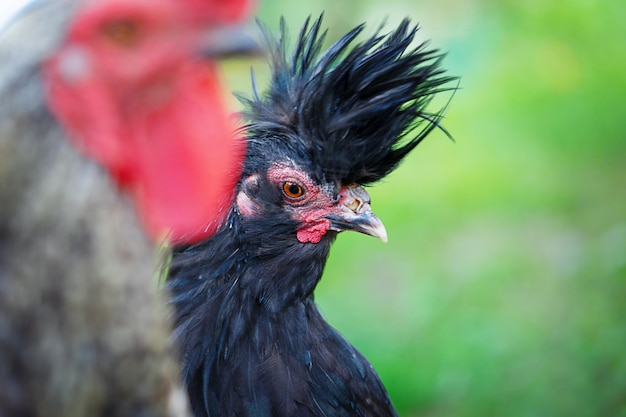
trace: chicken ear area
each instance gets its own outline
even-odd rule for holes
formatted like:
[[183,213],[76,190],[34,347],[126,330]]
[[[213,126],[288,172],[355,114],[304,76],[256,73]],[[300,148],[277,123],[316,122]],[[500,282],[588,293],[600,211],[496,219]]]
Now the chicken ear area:
[[[49,87],[49,108],[68,132],[72,142],[86,155],[104,166],[122,189],[128,191],[133,198],[140,217],[148,234],[156,240],[166,237],[173,243],[195,243],[212,235],[222,223],[234,198],[233,190],[238,180],[245,151],[245,142],[235,136],[235,121],[230,118],[215,70],[202,63],[187,67],[171,87],[166,99],[162,97],[149,105],[107,105],[108,101],[119,99],[97,89],[93,89],[93,95],[77,97],[70,88],[60,85]],[[111,142],[116,144],[112,153]]]

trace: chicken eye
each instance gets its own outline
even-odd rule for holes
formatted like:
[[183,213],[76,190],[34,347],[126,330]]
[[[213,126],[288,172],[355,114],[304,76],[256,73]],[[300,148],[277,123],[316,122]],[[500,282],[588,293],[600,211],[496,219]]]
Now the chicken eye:
[[288,198],[295,199],[300,197],[304,194],[304,190],[302,186],[294,182],[289,181],[285,181],[287,182],[284,182],[282,188],[283,192]]
[[137,44],[140,38],[140,31],[139,26],[135,21],[127,19],[122,20],[117,20],[106,23],[102,28],[102,34],[110,40],[119,45],[126,47],[131,47]]

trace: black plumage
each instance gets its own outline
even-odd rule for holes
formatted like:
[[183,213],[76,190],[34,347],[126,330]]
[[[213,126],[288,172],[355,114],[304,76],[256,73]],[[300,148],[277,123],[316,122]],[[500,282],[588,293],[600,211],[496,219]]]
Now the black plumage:
[[167,284],[175,311],[175,340],[183,360],[183,376],[196,416],[392,416],[397,415],[375,370],[355,348],[324,320],[313,301],[313,291],[322,274],[332,241],[341,230],[352,230],[387,239],[383,225],[371,211],[369,197],[362,187],[386,176],[433,129],[439,127],[442,111],[431,113],[425,109],[434,94],[453,89],[440,66],[441,55],[424,44],[412,47],[417,28],[405,19],[391,34],[376,34],[357,44],[363,25],[357,27],[322,52],[321,18],[301,29],[293,55],[288,59],[284,23],[278,41],[268,37],[272,54],[272,77],[268,92],[246,99],[248,153],[236,197],[226,223],[214,237],[203,243],[175,248]]

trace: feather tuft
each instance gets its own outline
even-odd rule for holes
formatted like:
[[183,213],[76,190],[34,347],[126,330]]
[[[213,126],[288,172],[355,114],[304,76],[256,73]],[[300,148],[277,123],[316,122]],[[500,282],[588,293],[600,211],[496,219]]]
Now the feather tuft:
[[288,58],[287,27],[281,18],[280,35],[276,40],[264,29],[271,52],[272,78],[268,90],[261,95],[256,92],[252,98],[243,100],[248,109],[243,113],[249,122],[246,127],[250,138],[250,145],[270,149],[275,144],[297,150],[317,177],[349,183],[369,184],[378,181],[395,169],[407,154],[411,151],[435,128],[452,137],[440,124],[448,105],[432,113],[426,110],[433,97],[439,93],[456,90],[458,86],[450,85],[456,78],[445,75],[440,65],[443,57],[437,49],[429,49],[427,41],[412,47],[418,28],[405,18],[393,32],[382,34],[381,28],[364,41],[355,42],[364,29],[364,25],[357,26],[322,52],[326,31],[322,30],[323,14],[316,20],[307,19],[298,36],[292,55]]

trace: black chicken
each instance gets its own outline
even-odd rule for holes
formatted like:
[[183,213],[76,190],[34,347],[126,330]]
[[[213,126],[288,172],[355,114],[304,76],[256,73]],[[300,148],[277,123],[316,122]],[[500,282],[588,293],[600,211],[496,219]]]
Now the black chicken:
[[363,187],[388,175],[439,123],[443,112],[431,113],[424,110],[434,94],[452,89],[440,66],[441,55],[423,45],[411,47],[417,30],[407,19],[391,34],[377,34],[360,43],[354,44],[364,25],[356,27],[322,53],[321,18],[310,26],[308,21],[301,30],[293,56],[287,59],[284,23],[279,41],[273,41],[273,74],[268,93],[247,100],[248,152],[236,199],[225,226],[206,242],[175,248],[167,284],[176,313],[174,339],[182,354],[183,376],[195,416],[393,416],[397,414],[375,370],[355,348],[325,321],[312,299],[314,288],[320,280],[331,244],[339,231],[353,230],[386,240],[385,228],[370,209],[370,198]]

